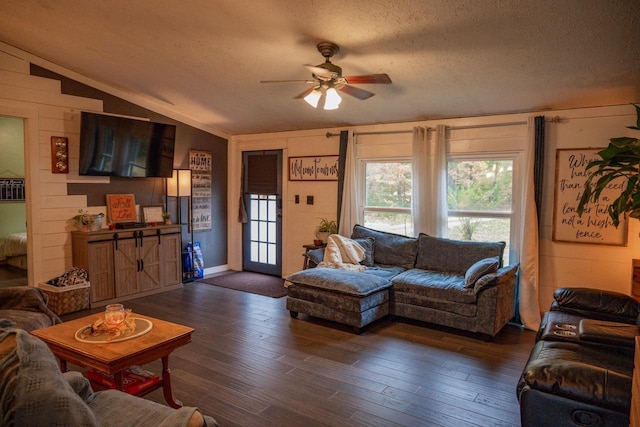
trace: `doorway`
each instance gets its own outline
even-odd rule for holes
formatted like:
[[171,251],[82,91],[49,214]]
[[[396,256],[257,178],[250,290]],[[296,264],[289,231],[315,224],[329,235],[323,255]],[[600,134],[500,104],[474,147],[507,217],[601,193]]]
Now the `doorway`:
[[27,230],[26,189],[24,122],[23,118],[0,116],[0,147],[4,155],[0,158],[0,287],[22,285],[28,285],[27,242]]
[[282,150],[271,150],[267,151],[251,151],[243,152],[243,187],[242,194],[247,219],[243,226],[243,270],[272,275],[280,277],[282,273]]

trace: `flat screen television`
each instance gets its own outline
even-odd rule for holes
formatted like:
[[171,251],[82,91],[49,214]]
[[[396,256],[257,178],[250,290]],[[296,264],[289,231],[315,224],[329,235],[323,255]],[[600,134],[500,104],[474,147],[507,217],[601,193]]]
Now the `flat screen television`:
[[80,148],[79,174],[93,176],[141,177],[171,177],[173,168],[176,126],[167,124],[87,112],[81,112]]

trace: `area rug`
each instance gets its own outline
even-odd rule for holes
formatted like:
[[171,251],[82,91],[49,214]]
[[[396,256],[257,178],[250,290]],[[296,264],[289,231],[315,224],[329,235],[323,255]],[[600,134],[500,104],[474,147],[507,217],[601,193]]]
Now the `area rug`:
[[284,280],[279,277],[244,271],[242,272],[235,272],[198,280],[199,282],[250,293],[257,294],[274,298],[279,298],[285,296],[287,292],[284,286]]

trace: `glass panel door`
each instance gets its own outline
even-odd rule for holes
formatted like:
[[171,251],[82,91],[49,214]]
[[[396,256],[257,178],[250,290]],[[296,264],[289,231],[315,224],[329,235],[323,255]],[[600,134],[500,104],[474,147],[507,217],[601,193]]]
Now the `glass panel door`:
[[[248,219],[243,228],[243,270],[281,276],[281,185],[282,157],[281,150],[264,152],[243,152],[244,188],[243,196]],[[272,160],[275,153],[277,162],[261,161],[262,156],[269,156]],[[261,169],[259,174],[249,170],[252,165],[258,165]],[[245,189],[257,189],[274,194],[261,194],[255,191],[251,192]],[[274,181],[274,185],[262,185],[267,181]]]

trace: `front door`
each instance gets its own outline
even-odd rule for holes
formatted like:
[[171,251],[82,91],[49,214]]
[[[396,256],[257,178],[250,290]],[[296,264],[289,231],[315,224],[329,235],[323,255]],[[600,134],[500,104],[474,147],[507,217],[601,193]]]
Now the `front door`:
[[257,151],[243,152],[243,197],[247,220],[243,225],[243,270],[272,275],[280,277],[282,273],[281,223],[282,155],[282,150],[271,150],[269,151]]

